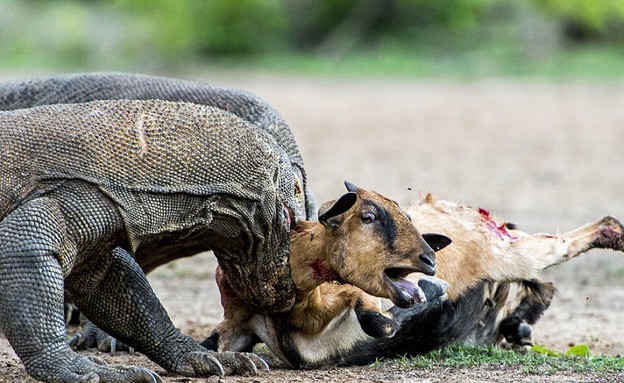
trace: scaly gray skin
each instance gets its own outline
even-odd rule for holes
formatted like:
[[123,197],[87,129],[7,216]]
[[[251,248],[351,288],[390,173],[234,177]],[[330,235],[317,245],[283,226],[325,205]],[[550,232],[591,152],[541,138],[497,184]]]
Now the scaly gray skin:
[[[271,135],[288,156],[294,173],[303,189],[303,203],[294,212],[294,220],[314,219],[316,215],[316,208],[313,194],[308,187],[302,158],[293,134],[285,120],[267,103],[255,95],[248,92],[236,89],[217,87],[201,82],[135,74],[115,73],[85,73],[44,77],[4,83],[0,84],[0,110],[10,110],[28,108],[36,106],[65,103],[79,103],[100,100],[131,99],[156,99],[188,102],[217,107],[230,112],[250,122]],[[138,254],[136,259],[146,274],[155,268],[178,258],[196,254],[198,250],[179,243],[174,244],[160,244]],[[103,351],[109,350],[111,340],[87,322],[81,337],[71,340],[74,346],[97,345]],[[117,348],[124,349],[125,345],[116,342]]]
[[96,381],[97,376],[103,382],[157,382],[157,375],[145,369],[122,369],[103,366],[72,351],[66,343],[63,315],[63,290],[89,319],[113,336],[139,350],[168,371],[190,376],[217,374],[256,370],[264,364],[253,355],[209,352],[175,329],[137,264],[157,247],[178,247],[190,251],[213,250],[228,280],[248,303],[268,313],[288,310],[294,301],[294,289],[288,265],[289,241],[289,212],[301,208],[289,159],[273,138],[250,123],[219,109],[184,103],[124,100],[46,106],[0,113],[0,303],[0,327],[32,376],[48,382]]
[[85,73],[36,78],[0,84],[0,110],[11,110],[43,105],[66,103],[79,103],[99,100],[134,99],[140,100],[155,99],[187,102],[216,107],[230,112],[248,121],[270,134],[289,157],[293,170],[300,180],[303,187],[305,211],[295,212],[298,218],[315,219],[316,209],[314,197],[308,187],[303,161],[293,134],[289,126],[276,110],[254,94],[242,90],[212,86],[202,82],[135,74],[117,73]]

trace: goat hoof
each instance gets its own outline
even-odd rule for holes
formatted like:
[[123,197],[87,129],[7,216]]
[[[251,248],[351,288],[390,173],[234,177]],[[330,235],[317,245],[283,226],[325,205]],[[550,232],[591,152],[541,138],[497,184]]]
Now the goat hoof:
[[612,249],[618,251],[624,251],[624,228],[618,220],[612,217],[604,217],[599,223],[600,230],[597,236],[592,243],[592,247]]
[[425,276],[418,281],[418,285],[423,291],[427,301],[432,301],[436,299],[444,296],[450,285],[445,281],[441,279],[435,277],[429,276]]
[[532,346],[533,344],[531,337],[532,335],[532,326],[521,320],[517,317],[509,317],[502,320],[499,328],[506,341],[511,344],[521,346]]
[[398,324],[392,319],[376,311],[363,309],[358,301],[355,309],[356,315],[362,330],[368,335],[375,338],[390,338],[394,336],[398,328]]
[[529,324],[525,323],[521,323],[518,327],[518,330],[517,330],[519,338],[527,338],[531,336],[532,332],[532,328]]

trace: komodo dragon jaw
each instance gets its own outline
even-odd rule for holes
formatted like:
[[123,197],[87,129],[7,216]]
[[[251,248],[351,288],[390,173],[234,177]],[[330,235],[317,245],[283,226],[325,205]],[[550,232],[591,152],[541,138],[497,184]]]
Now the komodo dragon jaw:
[[154,294],[134,255],[123,249],[128,247],[140,253],[143,243],[170,233],[180,233],[179,242],[191,235],[203,234],[204,250],[213,249],[233,286],[241,289],[238,295],[265,312],[287,310],[294,299],[294,288],[288,264],[289,229],[283,205],[296,208],[294,180],[289,158],[269,135],[240,118],[216,108],[155,100],[138,101],[124,100],[45,106],[0,113],[0,149],[0,185],[0,205],[0,327],[32,377],[50,382],[98,379],[107,382],[158,380],[155,373],[136,368],[122,369],[103,366],[76,354],[67,346],[63,316],[63,291],[67,291],[78,308],[98,327],[139,351],[170,372],[190,376],[223,375],[234,373],[256,373],[266,366],[257,356],[241,353],[217,353],[206,350],[190,338],[179,333]]

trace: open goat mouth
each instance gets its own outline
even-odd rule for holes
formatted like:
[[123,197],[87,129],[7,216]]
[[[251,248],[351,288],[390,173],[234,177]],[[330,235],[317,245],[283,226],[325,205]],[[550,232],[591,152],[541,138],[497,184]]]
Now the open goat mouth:
[[417,284],[405,279],[409,274],[419,271],[413,268],[403,267],[391,267],[384,270],[384,276],[390,288],[392,301],[397,307],[406,308],[410,307],[416,303],[422,303],[426,302],[426,296],[422,289]]

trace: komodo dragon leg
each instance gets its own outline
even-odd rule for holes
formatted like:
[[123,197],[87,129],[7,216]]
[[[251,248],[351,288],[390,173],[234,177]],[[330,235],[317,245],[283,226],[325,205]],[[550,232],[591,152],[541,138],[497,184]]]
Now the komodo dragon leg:
[[11,213],[0,222],[0,305],[5,309],[0,311],[0,321],[1,329],[24,364],[29,374],[38,379],[50,382],[92,382],[99,378],[101,382],[154,382],[163,381],[149,369],[139,368],[111,367],[97,363],[72,351],[66,343],[63,309],[63,288],[65,265],[62,257],[73,250],[62,240],[66,230],[63,215],[54,201],[46,198],[39,198],[26,203]]
[[24,203],[0,222],[0,282],[1,328],[28,371],[35,378],[50,382],[96,381],[116,383],[127,382],[162,382],[156,373],[140,368],[110,367],[76,354],[66,343],[63,310],[64,276],[67,292],[74,295],[78,305],[91,319],[115,336],[140,349],[150,358],[170,371],[186,375],[207,375],[237,372],[257,372],[258,367],[267,367],[259,357],[235,353],[216,353],[205,349],[176,330],[154,294],[141,270],[128,253],[120,249],[111,252],[90,255],[87,267],[76,266],[78,251],[72,235],[74,231],[67,221],[69,211],[61,211],[57,200],[39,197]]
[[89,318],[93,318],[94,324],[121,341],[135,348],[166,369],[187,376],[202,376],[214,374],[220,375],[245,372],[257,373],[258,367],[268,371],[266,363],[256,355],[230,352],[226,353],[217,353],[204,349],[189,337],[180,333],[173,324],[151,288],[143,272],[130,254],[121,248],[116,248],[106,256],[101,258],[99,264],[88,268],[103,271],[95,275],[91,273],[74,273],[67,278],[66,288],[71,292],[75,305]]

